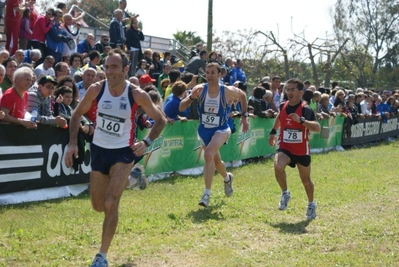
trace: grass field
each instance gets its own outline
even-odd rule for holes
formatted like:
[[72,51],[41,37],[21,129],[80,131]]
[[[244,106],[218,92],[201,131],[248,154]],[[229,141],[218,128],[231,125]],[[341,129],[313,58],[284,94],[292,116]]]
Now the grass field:
[[[316,155],[312,157],[312,178],[315,184],[315,198],[318,205],[318,217],[312,221],[307,221],[305,215],[307,202],[304,190],[300,182],[296,169],[287,168],[288,182],[292,198],[287,211],[278,211],[277,206],[281,192],[274,178],[272,160],[264,160],[233,169],[235,193],[230,199],[224,196],[221,176],[216,176],[209,209],[205,209],[196,205],[203,191],[203,177],[175,177],[152,183],[143,191],[125,191],[120,204],[120,216],[119,225],[108,255],[110,266],[197,266],[377,266],[399,266],[399,182],[398,177],[399,141],[365,148]],[[0,266],[89,266],[99,247],[103,215],[92,210],[87,194],[78,197],[42,202],[0,207]]]

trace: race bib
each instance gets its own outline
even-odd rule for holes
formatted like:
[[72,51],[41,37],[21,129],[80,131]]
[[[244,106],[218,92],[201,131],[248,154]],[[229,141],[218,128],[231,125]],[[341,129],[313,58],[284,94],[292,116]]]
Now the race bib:
[[288,143],[301,143],[302,141],[302,130],[298,129],[284,129],[283,134],[283,142]]
[[95,127],[101,131],[109,135],[116,136],[120,137],[122,135],[125,123],[125,119],[109,115],[103,113],[99,113],[99,115],[100,123]]
[[205,128],[213,128],[219,126],[220,118],[221,117],[216,114],[208,113],[203,113],[202,116],[202,122]]

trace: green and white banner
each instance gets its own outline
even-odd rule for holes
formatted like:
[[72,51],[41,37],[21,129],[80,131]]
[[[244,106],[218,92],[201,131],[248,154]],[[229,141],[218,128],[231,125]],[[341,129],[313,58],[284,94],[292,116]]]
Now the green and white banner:
[[[197,136],[198,121],[193,121],[183,122],[177,121],[173,125],[169,124],[164,128],[160,137],[156,139],[153,143],[147,150],[146,154],[140,163],[144,165],[147,175],[181,170],[204,166],[203,154],[203,150]],[[269,146],[268,141],[269,133],[274,123],[274,119],[266,119],[265,118],[249,118],[250,130],[245,134],[241,132],[241,126],[238,119],[234,120],[238,131],[231,135],[227,143],[221,149],[221,155],[223,160],[227,162],[241,159],[245,159],[272,154],[278,148]],[[312,150],[313,149],[331,147],[337,146],[341,144],[344,117],[338,117],[319,121],[323,130],[323,136],[321,133],[311,133],[310,140]],[[143,139],[147,134],[150,129],[146,129],[138,134],[139,140]]]

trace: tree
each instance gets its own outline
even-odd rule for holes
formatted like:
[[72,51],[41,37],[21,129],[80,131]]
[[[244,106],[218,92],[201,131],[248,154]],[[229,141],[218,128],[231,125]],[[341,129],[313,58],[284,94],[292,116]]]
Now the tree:
[[[76,5],[82,10],[91,15],[92,16],[85,16],[84,19],[87,24],[91,27],[97,27],[102,28],[106,27],[102,24],[109,25],[111,19],[113,15],[113,11],[119,7],[119,1],[111,0],[73,0],[68,3],[68,7],[71,7],[72,5]],[[103,24],[99,23],[97,20],[102,22]],[[96,18],[98,20],[93,19],[92,17]]]
[[197,34],[196,36],[196,32],[186,31],[177,31],[177,33],[173,34],[173,37],[182,44],[190,48],[191,48],[197,44],[198,43],[203,43],[203,40]]
[[[374,83],[379,69],[385,64],[390,63],[397,64],[399,45],[398,31],[399,27],[399,0],[337,0],[333,13],[334,23],[333,27],[338,41],[342,43],[349,37],[348,45],[342,51],[342,56],[343,62],[360,86],[366,86]],[[368,55],[372,55],[373,61],[370,75],[365,75],[364,71],[366,68]],[[345,58],[351,57],[350,61]]]

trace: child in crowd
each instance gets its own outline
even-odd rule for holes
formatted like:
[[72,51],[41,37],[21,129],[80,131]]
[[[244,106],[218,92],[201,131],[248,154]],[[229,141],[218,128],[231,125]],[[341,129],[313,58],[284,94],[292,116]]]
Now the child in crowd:
[[[55,99],[58,99],[57,100],[54,106],[54,116],[61,116],[68,120],[69,121],[72,115],[72,109],[70,105],[72,103],[73,99],[73,90],[70,88],[66,86],[60,86],[62,87],[58,88],[55,94]],[[89,128],[90,122],[82,116],[81,120],[80,131],[86,134],[88,134],[90,129]]]
[[145,59],[141,59],[143,60],[140,60],[137,72],[136,73],[137,76],[139,77],[145,74],[147,74],[147,63]]

